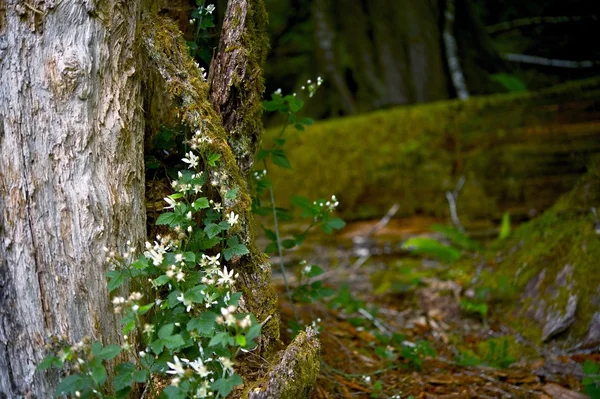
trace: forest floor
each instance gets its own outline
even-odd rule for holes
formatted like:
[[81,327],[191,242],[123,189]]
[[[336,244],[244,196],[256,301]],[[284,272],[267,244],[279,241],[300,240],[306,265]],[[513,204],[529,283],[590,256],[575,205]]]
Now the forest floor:
[[[342,235],[325,242],[311,243],[309,250],[287,256],[288,276],[291,286],[298,286],[299,269],[294,276],[294,266],[301,259],[307,259],[307,265],[318,264],[324,272],[307,282],[323,281],[311,287],[327,297],[303,304],[295,300],[292,307],[285,290],[282,275],[276,272],[277,258],[273,259],[274,279],[280,293],[280,311],[282,315],[282,338],[289,343],[293,334],[294,311],[302,325],[315,325],[320,331],[322,360],[321,371],[313,394],[314,398],[501,398],[584,399],[590,397],[582,393],[582,365],[587,359],[600,363],[600,353],[549,345],[541,346],[529,341],[510,326],[509,318],[493,300],[486,301],[484,306],[473,299],[474,293],[469,291],[469,281],[473,276],[458,266],[446,266],[434,260],[415,256],[399,248],[399,243],[407,238],[431,234],[427,227],[434,221],[417,218],[409,220],[394,220],[378,232],[373,231],[376,223],[363,222],[347,226]],[[473,256],[467,263],[478,263],[477,255]],[[331,288],[333,292],[319,291],[323,287]],[[369,235],[369,240],[360,239]]]

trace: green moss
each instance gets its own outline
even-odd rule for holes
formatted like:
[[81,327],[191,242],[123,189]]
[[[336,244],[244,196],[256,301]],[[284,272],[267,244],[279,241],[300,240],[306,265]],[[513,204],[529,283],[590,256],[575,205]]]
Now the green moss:
[[[593,150],[600,150],[600,131],[595,123],[586,121],[595,119],[591,104],[600,99],[600,78],[567,85],[537,93],[508,94],[398,108],[318,123],[302,132],[289,131],[288,149],[293,171],[273,170],[271,175],[278,200],[285,204],[292,195],[327,197],[335,193],[340,200],[342,215],[349,220],[382,216],[394,202],[402,205],[398,217],[418,213],[436,216],[448,216],[448,207],[445,192],[454,188],[460,176],[467,178],[458,200],[458,213],[465,221],[479,219],[499,219],[506,210],[524,214],[531,208],[542,210],[550,206],[558,195],[571,189],[577,176],[585,171],[584,165]],[[267,131],[264,142],[268,145],[279,132],[275,129]],[[558,177],[560,167],[569,172]],[[577,154],[572,159],[564,154]],[[529,209],[519,208],[524,202]]]
[[600,158],[595,158],[590,165],[588,173],[578,182],[571,192],[561,197],[557,203],[538,218],[519,227],[508,241],[495,243],[495,247],[504,258],[497,268],[504,273],[510,275],[521,298],[515,296],[512,306],[513,314],[527,318],[516,323],[529,339],[539,339],[542,320],[532,321],[532,314],[542,302],[546,304],[546,312],[550,309],[564,313],[569,297],[575,293],[578,297],[575,323],[568,331],[573,338],[582,338],[586,333],[593,314],[598,311],[597,302],[599,300],[600,270],[597,263],[600,258],[600,238],[595,230],[595,221],[590,211],[590,207],[600,207]]
[[[239,215],[240,223],[229,232],[239,235],[241,240],[247,244],[251,253],[232,264],[240,273],[245,284],[239,287],[243,292],[247,310],[255,315],[259,321],[263,321],[277,312],[276,296],[270,284],[270,267],[264,255],[252,244],[255,235],[251,209],[251,199],[248,193],[246,180],[240,171],[232,148],[237,142],[226,134],[220,117],[214,110],[208,98],[209,86],[203,80],[198,69],[194,64],[185,45],[180,31],[170,20],[154,15],[144,15],[141,28],[144,33],[142,39],[150,67],[157,72],[182,123],[186,124],[191,131],[202,130],[212,141],[202,149],[205,158],[211,153],[219,153],[221,157],[214,171],[220,175],[228,176],[227,180],[217,190],[222,193],[234,188],[239,188],[236,200],[223,201],[227,213],[232,211]],[[263,343],[267,352],[278,342],[279,334],[277,316],[272,323],[268,324],[263,332]]]
[[273,366],[262,381],[258,381],[247,388],[241,397],[248,397],[250,392],[254,393],[258,398],[275,398],[288,399],[309,398],[320,369],[320,346],[315,331],[310,329],[305,332],[301,331],[291,344],[287,347],[277,365]]

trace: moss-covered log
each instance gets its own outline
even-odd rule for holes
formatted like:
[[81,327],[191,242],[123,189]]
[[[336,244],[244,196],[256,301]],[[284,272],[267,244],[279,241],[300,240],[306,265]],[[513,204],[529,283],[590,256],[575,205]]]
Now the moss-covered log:
[[[399,108],[319,123],[302,132],[290,132],[289,157],[294,171],[276,170],[272,178],[277,197],[284,201],[296,194],[325,197],[336,194],[340,200],[342,215],[348,219],[380,217],[395,203],[400,203],[399,217],[418,213],[440,217],[449,215],[445,192],[453,190],[460,177],[465,176],[466,182],[458,197],[458,214],[464,222],[482,219],[499,219],[503,212],[509,211],[514,215],[529,217],[529,212],[539,212],[550,206],[560,194],[568,192],[580,176],[586,172],[586,163],[591,155],[600,151],[600,126],[598,122],[600,97],[600,79],[595,79],[554,88],[540,92],[473,98],[467,101],[448,101],[425,105]],[[267,139],[279,133],[274,130],[266,132]],[[291,179],[291,174],[305,176],[304,180]]]
[[484,271],[480,279],[487,281],[497,281],[500,276],[507,276],[516,289],[516,295],[505,305],[512,314],[517,317],[516,326],[527,338],[538,341],[547,341],[554,338],[561,338],[567,346],[578,344],[588,347],[600,345],[600,270],[597,263],[600,258],[600,224],[596,210],[600,209],[600,157],[595,157],[589,168],[589,172],[581,178],[572,191],[560,198],[557,203],[536,219],[519,227],[510,239],[500,244],[500,250],[493,259],[500,259],[500,263]]

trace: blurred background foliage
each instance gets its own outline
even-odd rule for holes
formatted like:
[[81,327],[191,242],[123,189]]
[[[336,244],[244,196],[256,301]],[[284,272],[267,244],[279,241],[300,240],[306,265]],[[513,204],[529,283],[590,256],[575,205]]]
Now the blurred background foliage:
[[[576,1],[458,0],[454,1],[440,0],[427,1],[417,0],[265,0],[270,18],[269,30],[272,48],[266,67],[267,93],[280,88],[285,92],[298,92],[306,80],[321,74],[325,79],[325,87],[308,106],[310,116],[320,119],[328,117],[354,114],[392,106],[428,102],[456,97],[449,70],[447,50],[443,38],[449,6],[453,5],[455,17],[452,32],[456,40],[459,62],[471,95],[538,89],[563,82],[597,75],[600,70],[598,63],[591,67],[563,68],[506,61],[505,54],[517,54],[573,61],[600,60],[600,49],[592,38],[600,37],[600,26],[594,13],[595,1]],[[557,19],[548,19],[544,17],[566,17]]]

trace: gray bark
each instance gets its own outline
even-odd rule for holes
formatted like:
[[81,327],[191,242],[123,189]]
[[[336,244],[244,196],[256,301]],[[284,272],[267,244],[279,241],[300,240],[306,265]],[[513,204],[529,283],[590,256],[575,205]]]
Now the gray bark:
[[56,2],[5,0],[0,9],[0,397],[51,397],[55,380],[48,374],[34,372],[36,364],[45,356],[43,345],[47,335],[63,336],[73,343],[86,336],[106,342],[116,342],[118,329],[109,306],[104,275],[104,246],[114,247],[129,240],[138,244],[145,236],[143,153],[143,121],[140,84],[134,41],[138,12],[137,1],[120,2],[83,0]]

